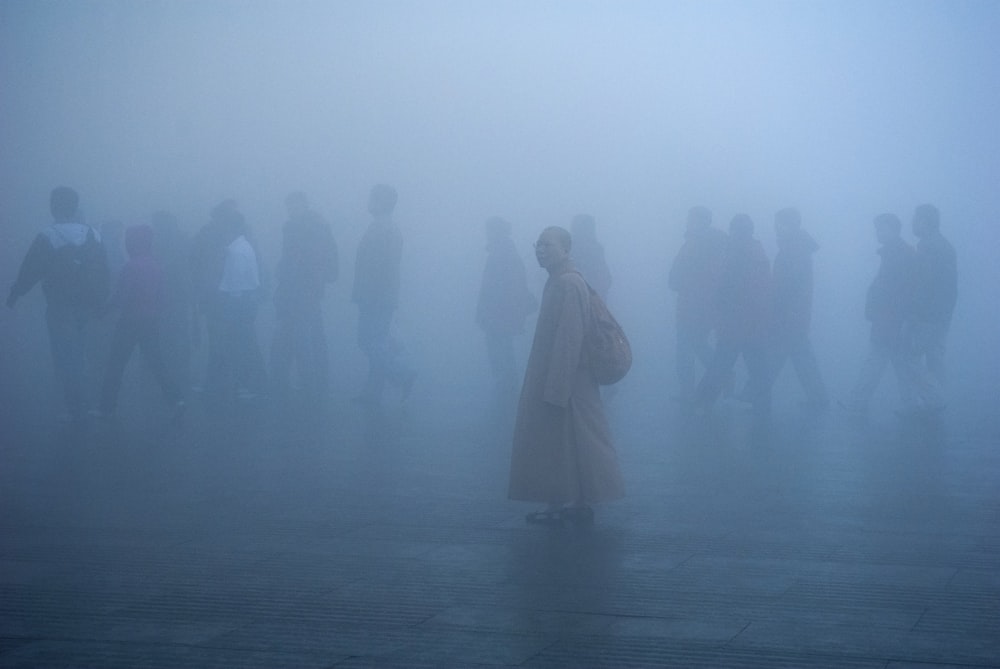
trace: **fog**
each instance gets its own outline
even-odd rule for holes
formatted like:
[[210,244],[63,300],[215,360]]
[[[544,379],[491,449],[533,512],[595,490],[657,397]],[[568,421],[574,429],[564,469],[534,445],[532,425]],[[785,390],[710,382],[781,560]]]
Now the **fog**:
[[[61,183],[75,187],[91,224],[114,218],[138,224],[159,208],[174,211],[187,233],[195,232],[222,198],[235,198],[260,241],[266,267],[277,260],[286,193],[301,189],[332,224],[342,260],[341,278],[328,294],[326,308],[335,382],[348,394],[362,382],[366,362],[355,346],[355,310],[349,302],[353,255],[368,219],[364,204],[372,183],[392,183],[400,193],[396,216],[405,240],[398,330],[418,371],[425,419],[478,411],[487,403],[489,370],[473,316],[485,245],[482,221],[494,214],[510,219],[537,295],[544,280],[529,246],[543,226],[566,225],[577,212],[594,214],[614,279],[609,302],[634,341],[636,364],[620,396],[666,402],[673,386],[673,294],[666,289],[666,272],[682,241],[685,211],[694,204],[707,205],[723,229],[734,213],[747,212],[773,258],[773,213],[795,205],[818,242],[813,341],[834,397],[848,390],[868,343],[863,294],[878,265],[871,219],[886,210],[908,222],[915,206],[930,201],[942,211],[942,231],[959,252],[959,304],[950,340],[953,398],[977,404],[997,391],[999,326],[991,289],[1000,277],[994,258],[1000,202],[1000,46],[1000,8],[993,2],[512,2],[5,2],[0,3],[0,211],[3,233],[2,267],[9,282],[34,235],[48,222],[48,190]],[[4,397],[53,397],[38,289],[1,318]],[[265,307],[258,322],[262,346],[269,346],[271,311]],[[776,396],[776,404],[794,400],[787,369]],[[522,365],[531,332],[520,340]],[[895,397],[888,379],[879,394]]]

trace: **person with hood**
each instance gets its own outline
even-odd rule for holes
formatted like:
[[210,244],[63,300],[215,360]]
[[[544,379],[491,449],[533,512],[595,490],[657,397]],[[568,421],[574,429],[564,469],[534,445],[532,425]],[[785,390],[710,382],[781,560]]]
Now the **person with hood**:
[[801,227],[801,216],[796,208],[785,208],[775,213],[775,229],[778,251],[773,261],[771,314],[772,322],[772,376],[777,377],[786,361],[790,360],[806,396],[807,405],[816,408],[825,408],[829,403],[828,394],[822,379],[809,337],[813,294],[813,254],[820,248],[812,236]]
[[723,266],[716,297],[716,308],[718,316],[716,349],[711,363],[696,390],[694,408],[701,412],[708,411],[717,399],[731,375],[738,359],[742,354],[749,376],[745,396],[759,415],[766,416],[770,409],[770,383],[771,377],[767,345],[770,299],[770,264],[762,245],[754,236],[754,223],[747,214],[737,214],[730,223]]
[[513,405],[517,389],[517,375],[514,351],[514,337],[522,332],[527,316],[538,308],[537,298],[528,290],[525,267],[511,237],[511,224],[503,218],[491,217],[486,222],[487,258],[482,276],[476,309],[475,322],[484,332],[490,366],[494,382],[495,405],[500,409]]
[[508,494],[510,499],[548,504],[545,509],[527,515],[528,523],[558,525],[567,521],[588,524],[593,521],[592,504],[616,500],[624,495],[624,487],[610,430],[601,399],[600,388],[591,371],[584,347],[584,339],[592,318],[590,293],[584,278],[575,270],[570,254],[572,240],[569,232],[562,227],[549,227],[542,232],[535,246],[538,264],[550,274],[544,288],[531,350],[524,377],[515,423]]
[[905,412],[916,411],[917,405],[912,359],[907,349],[903,325],[912,317],[915,255],[913,247],[901,238],[901,220],[891,212],[877,215],[873,223],[879,245],[878,253],[881,258],[877,273],[867,292],[864,315],[871,324],[869,353],[864,361],[856,383],[849,397],[840,403],[845,410],[854,415],[863,416],[887,366],[891,363],[896,374],[901,401]]
[[85,369],[86,329],[106,301],[110,279],[107,258],[98,232],[84,222],[79,209],[79,195],[73,188],[61,186],[51,190],[49,206],[54,222],[36,236],[21,265],[16,281],[12,286],[6,301],[8,308],[13,308],[18,300],[40,282],[46,301],[46,320],[55,372],[63,391],[68,412],[59,418],[76,422],[85,419]]
[[160,387],[167,402],[172,406],[177,418],[184,411],[185,403],[176,383],[165,365],[160,348],[160,322],[164,307],[165,288],[163,270],[153,254],[153,228],[148,225],[136,225],[125,228],[125,243],[128,259],[122,268],[109,307],[120,309],[120,316],[112,336],[106,372],[102,389],[100,407],[97,416],[107,419],[114,418],[123,375],[134,348],[138,346],[149,369]]

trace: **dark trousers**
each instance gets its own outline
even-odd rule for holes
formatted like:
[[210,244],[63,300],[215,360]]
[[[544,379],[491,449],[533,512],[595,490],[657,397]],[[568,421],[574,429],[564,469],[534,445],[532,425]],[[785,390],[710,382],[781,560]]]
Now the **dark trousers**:
[[735,364],[741,355],[746,365],[749,378],[745,393],[757,412],[766,413],[770,411],[771,399],[771,368],[768,348],[765,340],[759,336],[739,337],[719,336],[712,361],[697,389],[696,404],[705,407],[711,406],[721,393],[727,381],[731,377]]
[[104,413],[113,413],[116,408],[124,371],[135,347],[138,346],[145,361],[168,402],[175,403],[182,398],[176,383],[168,372],[162,357],[160,347],[159,324],[155,318],[135,318],[123,317],[119,321],[112,337],[106,372],[102,389],[101,408]]
[[264,391],[266,373],[256,334],[256,316],[259,307],[256,294],[231,295],[219,293],[208,307],[207,322],[209,349],[206,389],[216,401],[235,399],[238,387],[255,394]]
[[287,309],[278,314],[271,346],[271,380],[278,393],[288,392],[291,371],[294,364],[303,387],[309,394],[320,395],[328,390],[329,382],[328,350],[322,314],[321,305],[317,304]]
[[401,345],[390,336],[390,329],[393,309],[384,308],[362,308],[359,312],[359,326],[358,345],[369,359],[369,371],[363,395],[368,399],[380,401],[384,387],[387,382],[402,387],[413,377],[413,372],[403,361],[401,356],[402,350]]
[[775,379],[787,361],[791,361],[800,384],[805,392],[808,402],[817,405],[826,405],[829,399],[809,337],[806,332],[781,335],[777,338],[772,350],[772,375]]
[[64,394],[66,406],[71,416],[78,418],[82,416],[85,410],[85,328],[88,318],[86,311],[79,307],[49,304],[46,311],[46,323],[49,335],[51,352],[56,378]]

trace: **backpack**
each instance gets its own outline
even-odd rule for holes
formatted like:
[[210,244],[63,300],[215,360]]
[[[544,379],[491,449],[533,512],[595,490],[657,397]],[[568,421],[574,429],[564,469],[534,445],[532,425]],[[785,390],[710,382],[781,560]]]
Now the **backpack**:
[[94,311],[99,311],[105,304],[109,296],[110,288],[110,274],[104,249],[95,236],[93,230],[88,230],[87,238],[83,244],[77,245],[70,243],[64,244],[55,249],[45,284],[47,299],[66,305],[81,306]]
[[613,385],[626,376],[632,364],[632,353],[630,344],[623,330],[608,308],[605,302],[591,286],[587,284],[591,309],[591,320],[584,339],[584,346],[593,378],[599,385]]

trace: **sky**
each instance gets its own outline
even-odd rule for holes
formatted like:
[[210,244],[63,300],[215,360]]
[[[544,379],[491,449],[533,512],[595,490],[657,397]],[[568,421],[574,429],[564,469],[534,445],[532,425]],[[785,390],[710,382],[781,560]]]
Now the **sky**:
[[[364,204],[372,183],[391,182],[401,194],[397,215],[408,242],[403,278],[410,284],[411,328],[439,339],[423,318],[446,302],[472,303],[483,258],[482,221],[496,213],[511,220],[530,268],[530,243],[545,225],[565,225],[576,212],[593,213],[616,279],[613,298],[640,344],[653,348],[669,323],[671,299],[662,277],[681,242],[684,213],[695,204],[709,205],[721,227],[738,211],[752,215],[764,245],[773,253],[772,212],[794,204],[823,248],[817,260],[820,345],[839,342],[844,313],[852,317],[848,341],[862,347],[866,334],[860,316],[865,286],[877,266],[870,220],[887,210],[908,221],[916,205],[932,201],[942,210],[942,228],[959,250],[968,341],[977,346],[996,340],[995,307],[982,287],[1000,278],[994,264],[1000,179],[1000,2],[975,1],[425,2],[104,1],[0,0],[0,222],[5,248],[0,257],[11,281],[22,251],[47,218],[46,195],[55,184],[73,184],[91,221],[145,222],[154,209],[171,209],[192,233],[206,220],[208,208],[225,197],[235,197],[273,258],[276,252],[286,192],[302,188],[332,223],[348,268],[366,219]],[[453,323],[470,322],[471,305]]]

